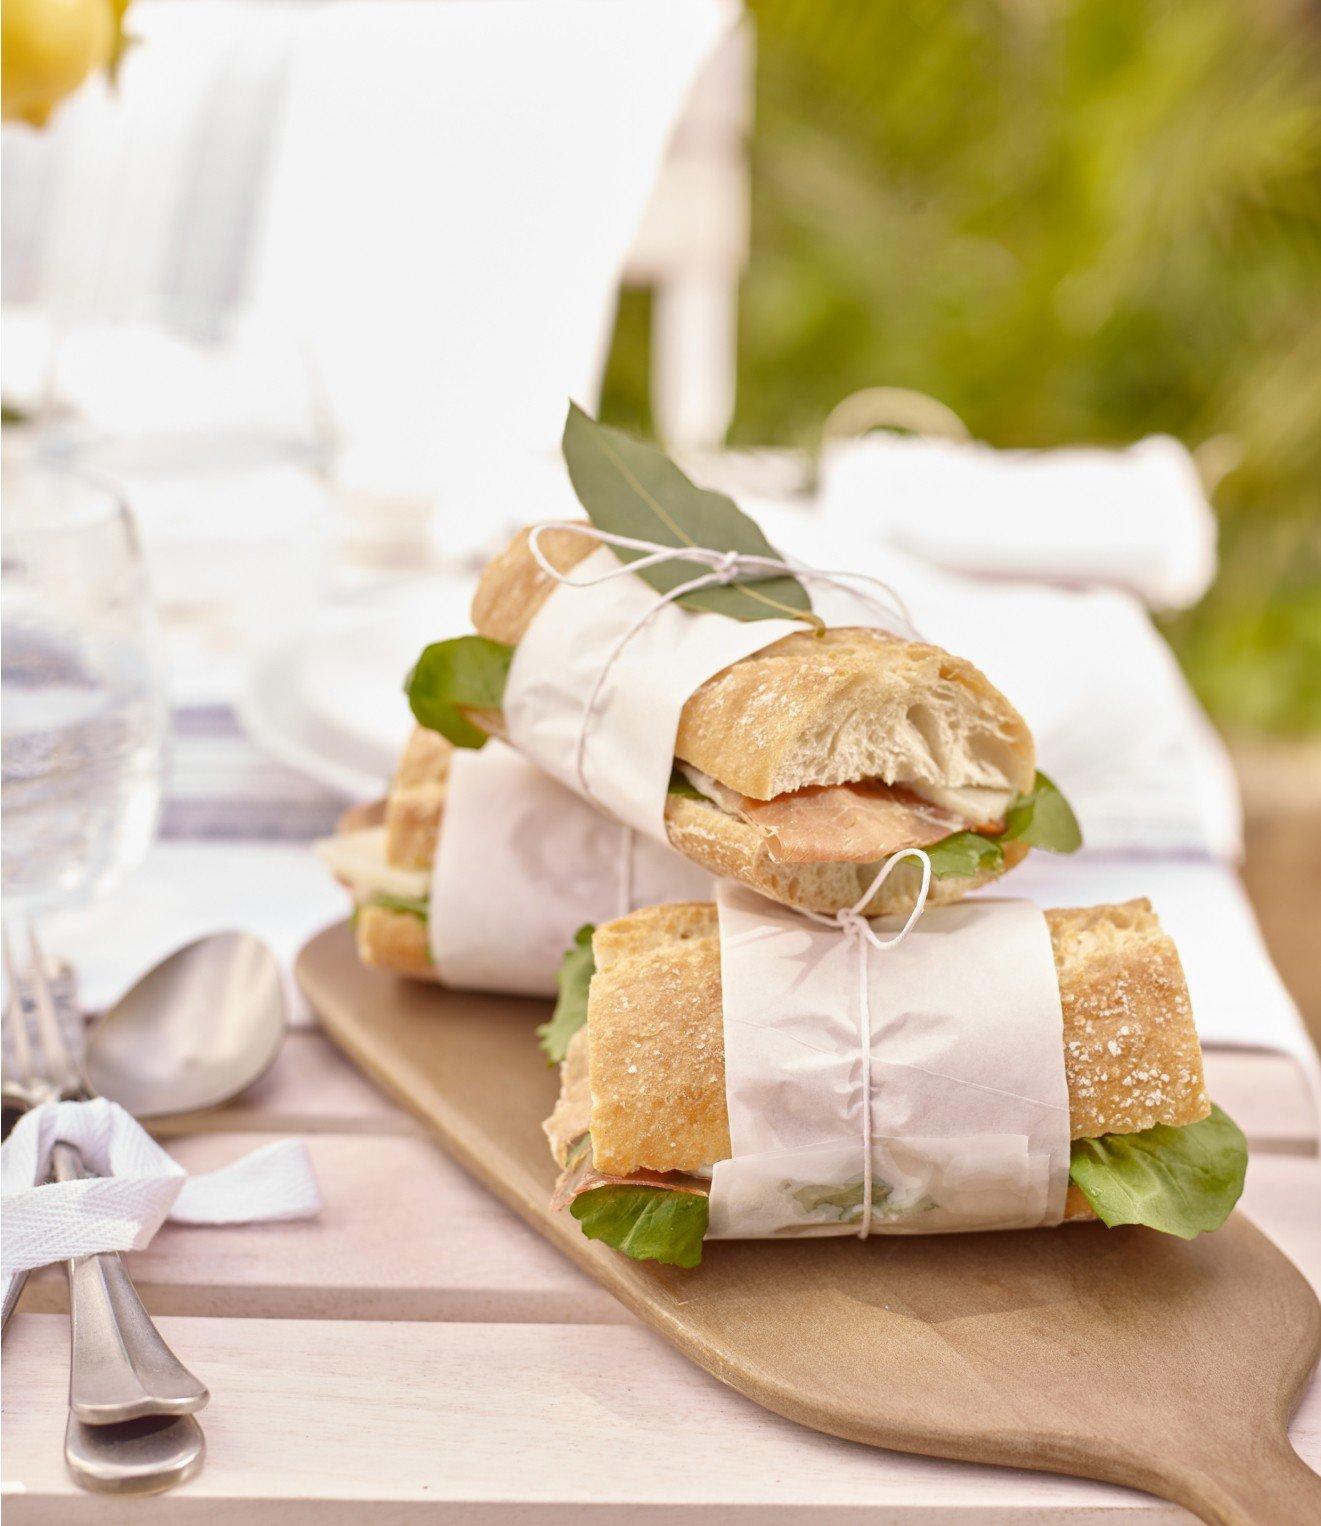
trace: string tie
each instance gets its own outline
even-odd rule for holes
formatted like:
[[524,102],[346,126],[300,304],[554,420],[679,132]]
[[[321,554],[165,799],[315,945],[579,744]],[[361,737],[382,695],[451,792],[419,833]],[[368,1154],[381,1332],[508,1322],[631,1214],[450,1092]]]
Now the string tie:
[[[905,848],[887,859],[855,903],[833,914],[804,911],[806,916],[822,925],[838,927],[845,939],[856,948],[857,1000],[862,1069],[862,1115],[863,1161],[862,1210],[858,1237],[865,1240],[871,1232],[873,1215],[872,1060],[872,1018],[870,1006],[868,946],[882,952],[897,946],[905,940],[925,910],[931,884],[931,864],[929,855],[921,848]],[[897,933],[887,938],[879,937],[863,911],[899,863],[908,858],[915,858],[921,861],[921,884],[908,918]]]
[[[572,588],[591,588],[665,563],[682,562],[707,569],[664,592],[621,635],[603,663],[583,711],[574,753],[574,772],[580,794],[595,800],[586,777],[586,744],[601,696],[611,672],[626,646],[665,606],[704,588],[789,575],[804,584],[820,584],[851,592],[873,607],[880,627],[910,639],[920,640],[903,599],[889,584],[870,575],[847,571],[814,569],[787,559],[731,550],[721,551],[697,545],[675,546],[616,534],[582,522],[548,522],[532,527],[527,546],[540,569],[555,582]],[[552,530],[579,534],[606,546],[642,552],[638,558],[589,577],[576,577],[553,566],[540,545],[541,537]],[[869,585],[885,597],[857,588],[855,584]]]

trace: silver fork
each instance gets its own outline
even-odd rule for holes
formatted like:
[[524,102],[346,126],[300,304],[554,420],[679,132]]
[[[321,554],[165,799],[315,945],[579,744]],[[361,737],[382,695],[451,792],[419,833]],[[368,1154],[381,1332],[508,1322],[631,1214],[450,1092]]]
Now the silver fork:
[[[113,1425],[149,1417],[190,1415],[208,1403],[209,1391],[171,1352],[144,1308],[118,1253],[107,1252],[77,1257],[67,1262],[71,1323],[70,1420],[93,1426]],[[29,930],[30,965],[20,973],[6,929],[3,934],[3,959],[9,989],[2,1026],[7,1096],[28,1108],[48,1101],[86,1098],[90,1094],[81,1073],[80,1056],[73,1052],[56,1010],[49,968],[34,928]],[[90,1176],[76,1147],[57,1141],[52,1152],[52,1176],[59,1182]],[[30,1011],[34,1019],[35,1041],[27,1019]]]

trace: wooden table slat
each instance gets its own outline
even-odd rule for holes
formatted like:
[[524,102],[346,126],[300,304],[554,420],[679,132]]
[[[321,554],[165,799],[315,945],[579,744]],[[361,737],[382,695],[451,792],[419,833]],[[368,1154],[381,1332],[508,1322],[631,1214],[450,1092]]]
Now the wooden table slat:
[[[356,1320],[458,1320],[617,1323],[633,1322],[620,1303],[574,1267],[427,1140],[400,1136],[312,1135],[307,1140],[327,1205],[318,1221],[245,1227],[165,1226],[148,1249],[129,1258],[140,1290],[153,1313]],[[1300,1157],[1262,1154],[1251,1165],[1243,1206],[1307,1274],[1321,1285],[1321,1163]],[[191,1170],[213,1169],[263,1141],[260,1136],[216,1135],[170,1141],[173,1152]],[[57,1310],[67,1306],[63,1274],[54,1267],[34,1276],[24,1297],[24,1310]]]
[[[257,1504],[278,1505],[280,1523],[361,1521],[370,1505],[372,1522],[455,1519],[520,1521],[578,1522],[589,1505],[593,1523],[751,1519],[789,1526],[815,1519],[880,1521],[1041,1522],[1187,1522],[1191,1516],[1144,1495],[1097,1483],[919,1458],[844,1443],[779,1419],[720,1385],[640,1327],[170,1319],[161,1324],[167,1339],[210,1384],[216,1397],[205,1414],[209,1461],[200,1478],[171,1496],[171,1521],[249,1526]],[[6,1350],[5,1526],[111,1526],[144,1520],[143,1505],[82,1496],[64,1475],[60,1448],[64,1407],[65,1323],[56,1316],[20,1314]],[[1293,1427],[1295,1443],[1314,1464],[1321,1461],[1321,1395],[1314,1387]]]

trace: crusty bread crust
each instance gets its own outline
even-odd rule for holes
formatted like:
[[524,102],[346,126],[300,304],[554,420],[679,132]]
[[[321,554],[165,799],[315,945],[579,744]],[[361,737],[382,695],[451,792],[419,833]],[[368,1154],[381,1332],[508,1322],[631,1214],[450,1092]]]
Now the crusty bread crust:
[[417,725],[411,734],[393,778],[385,811],[386,837],[386,861],[390,866],[409,869],[429,869],[434,859],[447,790],[454,745],[436,732]]
[[[521,529],[508,546],[487,565],[477,586],[470,611],[475,631],[488,638],[514,647],[522,640],[532,621],[557,585],[536,562],[529,544],[534,525]],[[564,530],[548,530],[540,535],[538,543],[542,553],[556,570],[563,574],[600,548],[591,536]]]
[[368,904],[359,907],[356,916],[356,945],[360,960],[369,967],[424,980],[437,981],[441,978],[430,957],[427,922],[415,915]]
[[[718,921],[711,903],[686,903],[642,910],[597,929],[598,969],[590,987],[588,1024],[593,1156],[595,1169],[620,1176],[638,1169],[690,1171],[727,1157],[730,1147],[726,1110]],[[1060,985],[1071,1135],[1075,1139],[1193,1122],[1209,1114],[1200,1050],[1178,954],[1146,900],[1046,913]]]
[[[711,677],[690,697],[681,714],[675,750],[678,757],[744,795],[764,800],[810,784],[831,784],[866,777],[937,784],[1030,790],[1036,768],[1031,731],[1009,701],[970,663],[930,644],[906,641],[876,630],[846,629],[792,633]],[[515,646],[556,585],[533,558],[526,527],[486,568],[473,599],[472,618],[478,634]],[[538,544],[551,565],[566,572],[598,548],[590,537],[568,530],[547,530]]]
[[796,632],[725,668],[703,684],[683,707],[675,747],[677,756],[741,794],[764,801],[808,785],[830,785],[864,778],[954,786],[984,786],[1027,793],[1035,776],[1035,751],[1030,731],[1021,716],[975,666],[936,647],[868,628]]

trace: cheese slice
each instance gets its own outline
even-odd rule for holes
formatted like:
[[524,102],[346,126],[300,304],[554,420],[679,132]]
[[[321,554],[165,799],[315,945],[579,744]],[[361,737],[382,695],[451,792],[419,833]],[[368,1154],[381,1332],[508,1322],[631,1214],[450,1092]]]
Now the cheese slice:
[[317,842],[315,848],[319,857],[339,879],[348,885],[356,900],[365,900],[374,895],[388,895],[411,899],[429,898],[430,871],[395,867],[386,862],[386,829],[383,825],[344,833]]

